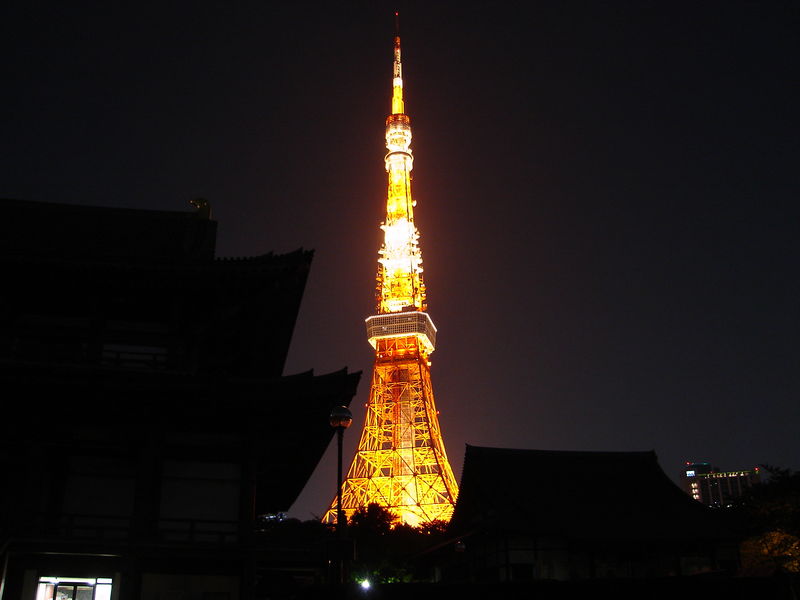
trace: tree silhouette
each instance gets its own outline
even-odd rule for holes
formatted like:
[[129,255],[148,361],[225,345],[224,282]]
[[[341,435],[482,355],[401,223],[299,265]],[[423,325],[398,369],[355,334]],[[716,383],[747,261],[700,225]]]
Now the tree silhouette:
[[395,514],[375,503],[357,510],[351,517],[348,527],[348,534],[354,541],[356,558],[351,567],[352,576],[357,580],[368,579],[375,583],[411,582],[417,579],[412,559],[416,554],[438,542],[444,534],[446,523],[441,521],[433,521],[416,528],[399,522]]
[[753,486],[743,495],[735,509],[737,521],[744,538],[740,549],[743,573],[761,575],[778,574],[789,575],[793,580],[800,572],[800,472],[767,465],[760,465],[770,476],[766,482]]

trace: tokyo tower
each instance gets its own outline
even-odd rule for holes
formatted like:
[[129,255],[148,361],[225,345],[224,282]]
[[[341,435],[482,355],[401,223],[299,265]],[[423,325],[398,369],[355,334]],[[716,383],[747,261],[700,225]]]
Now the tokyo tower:
[[[379,251],[376,300],[376,314],[366,319],[367,339],[375,350],[375,360],[365,421],[357,450],[342,485],[341,500],[344,514],[349,519],[357,509],[376,503],[392,512],[398,521],[414,526],[436,520],[449,521],[459,491],[445,451],[431,384],[429,355],[435,350],[436,329],[427,311],[419,234],[414,222],[411,176],[413,164],[410,119],[404,108],[400,37],[396,31],[394,41],[392,111],[386,120],[386,146],[385,167],[388,174],[386,217],[381,225],[385,239]],[[335,497],[322,521],[336,523],[337,502]]]

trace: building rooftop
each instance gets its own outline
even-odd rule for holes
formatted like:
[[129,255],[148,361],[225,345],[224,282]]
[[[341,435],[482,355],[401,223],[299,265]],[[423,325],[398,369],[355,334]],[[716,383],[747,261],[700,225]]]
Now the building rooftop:
[[215,252],[217,222],[212,220],[207,205],[196,207],[191,211],[165,211],[107,207],[8,199],[0,199],[0,252],[6,255],[20,254],[29,257],[53,257],[96,260],[159,261],[184,261],[212,259]]
[[528,532],[540,535],[563,535],[571,538],[614,540],[659,539],[664,540],[686,537],[717,537],[724,532],[710,516],[707,508],[690,499],[661,469],[654,451],[628,452],[596,452],[493,448],[467,445],[459,496],[450,528],[455,535],[479,528],[495,528]]

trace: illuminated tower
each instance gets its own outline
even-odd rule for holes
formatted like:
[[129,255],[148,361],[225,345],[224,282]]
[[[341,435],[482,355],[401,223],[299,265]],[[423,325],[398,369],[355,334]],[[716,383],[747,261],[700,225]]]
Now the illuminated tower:
[[[388,189],[385,220],[381,227],[384,233],[377,276],[376,314],[366,319],[368,339],[376,354],[365,422],[357,450],[343,484],[342,506],[348,518],[359,508],[376,503],[392,511],[400,520],[413,526],[435,520],[450,521],[458,491],[457,484],[445,452],[431,384],[429,355],[435,350],[436,328],[427,312],[421,253],[418,244],[419,233],[414,223],[411,183],[412,157],[410,119],[404,110],[400,39],[396,33],[394,40],[392,114],[386,118],[386,147],[385,165],[388,175]],[[336,498],[323,518],[324,522],[335,523]]]

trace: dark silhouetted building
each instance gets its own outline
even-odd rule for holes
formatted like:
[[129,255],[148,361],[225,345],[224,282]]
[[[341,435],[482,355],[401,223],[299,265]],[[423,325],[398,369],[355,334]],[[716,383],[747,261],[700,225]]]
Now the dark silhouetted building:
[[728,507],[746,491],[754,485],[760,482],[760,471],[758,467],[746,470],[722,472],[718,467],[712,467],[708,462],[686,462],[682,474],[682,478],[685,491],[694,499],[706,505],[714,507]]
[[0,450],[3,484],[0,496],[1,600],[243,599],[264,596],[260,556],[253,528],[260,517],[290,509],[334,435],[327,418],[333,406],[350,404],[361,375],[344,370],[322,375],[306,372],[285,377],[283,369],[312,258],[311,250],[231,259],[215,258],[216,228],[206,201],[195,202],[196,211],[174,212],[120,209],[5,200],[0,201],[0,263],[3,272],[0,287],[0,389],[4,398]]
[[467,445],[459,495],[448,533],[451,541],[429,555],[442,582],[517,582],[551,580],[563,581],[660,578],[693,574],[735,571],[738,560],[736,540],[708,508],[690,499],[661,470],[654,452],[600,452],[554,451],[492,448]]

